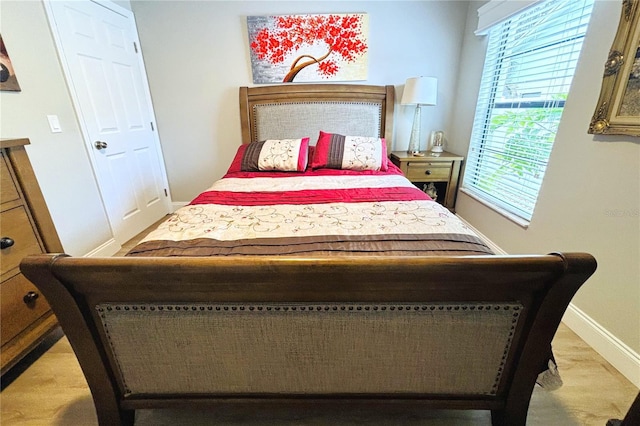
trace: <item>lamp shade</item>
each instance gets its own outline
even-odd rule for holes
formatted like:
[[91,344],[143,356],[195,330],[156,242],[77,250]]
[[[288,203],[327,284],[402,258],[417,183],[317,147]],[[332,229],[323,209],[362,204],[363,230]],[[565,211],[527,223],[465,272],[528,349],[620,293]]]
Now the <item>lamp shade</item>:
[[415,77],[406,79],[405,86],[401,101],[401,104],[428,105],[436,105],[437,95],[437,78],[433,77]]

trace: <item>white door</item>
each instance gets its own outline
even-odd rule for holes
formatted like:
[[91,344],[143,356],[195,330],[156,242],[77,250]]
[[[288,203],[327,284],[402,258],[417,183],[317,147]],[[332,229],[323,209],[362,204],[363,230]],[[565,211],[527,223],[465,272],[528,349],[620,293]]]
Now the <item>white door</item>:
[[89,1],[56,1],[46,2],[52,28],[83,132],[100,190],[116,241],[122,244],[152,224],[170,211],[165,172],[159,141],[154,129],[154,118],[134,20],[131,12],[109,3]]

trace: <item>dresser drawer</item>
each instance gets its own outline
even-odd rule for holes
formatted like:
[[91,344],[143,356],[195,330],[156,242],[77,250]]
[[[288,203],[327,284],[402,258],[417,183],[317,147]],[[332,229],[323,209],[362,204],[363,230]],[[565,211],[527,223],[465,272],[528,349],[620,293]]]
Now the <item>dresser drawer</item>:
[[2,277],[3,281],[7,273],[18,267],[20,261],[26,256],[32,254],[38,254],[44,251],[32,226],[24,206],[21,205],[0,213],[0,233],[2,237],[10,237],[14,242],[13,246],[0,250],[0,270]]
[[[18,274],[0,284],[0,334],[1,346],[16,336],[35,321],[50,310],[50,306],[34,285],[20,274]],[[24,301],[26,295],[27,297],[27,303]],[[31,296],[32,301],[29,301],[29,296]]]
[[452,167],[450,163],[439,163],[417,162],[415,163],[409,163],[407,167],[407,173],[406,175],[408,179],[415,182],[426,181],[448,181],[450,177]]
[[0,186],[0,203],[4,203],[9,201],[18,200],[20,196],[14,181],[9,171],[6,158],[3,154],[0,158],[0,179],[1,177]]

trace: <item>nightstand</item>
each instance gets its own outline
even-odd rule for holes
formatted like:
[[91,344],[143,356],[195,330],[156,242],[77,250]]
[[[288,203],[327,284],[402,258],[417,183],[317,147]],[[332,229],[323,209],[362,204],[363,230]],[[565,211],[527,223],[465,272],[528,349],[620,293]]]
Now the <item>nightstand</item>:
[[436,156],[428,152],[424,152],[424,156],[414,156],[404,151],[395,151],[391,153],[391,161],[400,168],[406,177],[419,188],[423,190],[430,182],[435,185],[437,192],[437,201],[453,212],[455,208],[455,202],[459,181],[461,165],[464,157],[447,152],[443,152]]

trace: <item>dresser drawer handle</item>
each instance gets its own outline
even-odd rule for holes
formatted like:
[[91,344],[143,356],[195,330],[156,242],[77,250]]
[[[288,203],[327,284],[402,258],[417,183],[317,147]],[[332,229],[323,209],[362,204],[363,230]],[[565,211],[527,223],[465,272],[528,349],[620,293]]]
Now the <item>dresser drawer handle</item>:
[[1,238],[0,239],[0,249],[5,249],[10,247],[14,245],[15,241],[12,239],[8,237],[3,237]]
[[425,172],[426,175],[430,175],[432,174],[431,170],[427,169]]
[[24,303],[28,305],[34,303],[39,296],[39,294],[33,291],[29,291],[23,298]]

